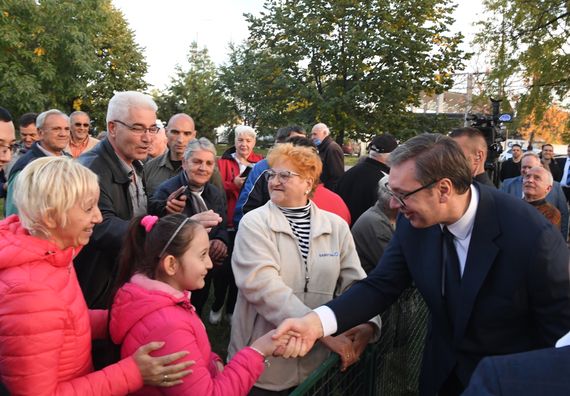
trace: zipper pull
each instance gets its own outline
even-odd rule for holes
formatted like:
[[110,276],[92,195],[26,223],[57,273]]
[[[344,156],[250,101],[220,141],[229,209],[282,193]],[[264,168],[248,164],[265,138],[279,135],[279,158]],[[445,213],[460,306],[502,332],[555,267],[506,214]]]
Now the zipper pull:
[[308,292],[308,287],[309,279],[310,279],[307,275],[305,278],[305,284],[304,291],[305,293]]

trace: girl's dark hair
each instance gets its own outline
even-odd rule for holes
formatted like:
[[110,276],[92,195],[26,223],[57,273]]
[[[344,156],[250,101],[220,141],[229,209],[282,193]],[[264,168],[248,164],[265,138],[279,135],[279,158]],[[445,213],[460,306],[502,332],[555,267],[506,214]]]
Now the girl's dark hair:
[[[179,258],[183,255],[194,236],[199,223],[189,219],[183,214],[172,214],[159,219],[148,233],[141,224],[142,216],[135,217],[130,223],[128,232],[123,244],[119,260],[119,270],[117,279],[116,290],[128,281],[136,273],[140,273],[154,280],[157,267],[164,256],[169,255]],[[172,236],[175,235],[162,255],[161,253]],[[186,221],[180,230],[174,235],[178,227]]]

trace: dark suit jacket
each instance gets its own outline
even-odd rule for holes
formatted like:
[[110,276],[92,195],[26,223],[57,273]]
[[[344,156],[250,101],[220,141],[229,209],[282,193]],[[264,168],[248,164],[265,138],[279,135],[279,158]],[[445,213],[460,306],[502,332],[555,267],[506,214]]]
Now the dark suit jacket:
[[570,346],[560,348],[550,348],[523,353],[503,356],[489,357],[482,360],[473,374],[471,381],[463,396],[488,396],[492,395],[501,396],[566,396],[570,394]]
[[442,292],[441,227],[437,225],[417,230],[403,217],[399,218],[395,233],[380,262],[367,278],[355,284],[343,295],[327,304],[335,313],[340,333],[382,312],[397,299],[401,292],[414,281],[429,307],[431,316],[425,347],[420,387],[421,395],[435,395],[453,368],[465,387],[480,359],[489,355],[508,354],[553,346],[556,340],[570,329],[570,286],[568,249],[560,233],[533,207],[520,200],[491,188],[476,183],[480,197],[460,291],[459,314],[451,321]]

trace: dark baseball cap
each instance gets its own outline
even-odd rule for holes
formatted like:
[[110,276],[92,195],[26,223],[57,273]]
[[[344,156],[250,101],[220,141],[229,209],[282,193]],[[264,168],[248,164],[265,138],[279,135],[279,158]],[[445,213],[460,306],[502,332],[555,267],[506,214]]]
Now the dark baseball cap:
[[374,151],[378,153],[389,153],[393,151],[398,145],[398,143],[394,136],[390,134],[386,133],[375,137],[368,146],[367,149],[370,151]]

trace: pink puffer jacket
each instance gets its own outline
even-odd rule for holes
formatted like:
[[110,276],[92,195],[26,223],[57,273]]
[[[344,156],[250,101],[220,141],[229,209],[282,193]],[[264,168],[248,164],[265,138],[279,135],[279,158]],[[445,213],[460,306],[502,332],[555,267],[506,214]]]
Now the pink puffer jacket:
[[142,275],[136,275],[117,292],[111,311],[110,333],[114,342],[121,345],[121,356],[128,356],[141,346],[152,341],[165,341],[165,346],[153,355],[158,356],[183,351],[190,353],[179,361],[193,360],[197,363],[191,367],[192,373],[183,378],[184,383],[170,388],[145,387],[136,395],[198,395],[202,396],[217,395],[221,396],[246,395],[264,370],[263,357],[251,348],[247,347],[238,352],[220,374],[215,366],[215,361],[221,361],[218,356],[212,353],[206,330],[190,301],[188,292],[181,292],[162,282],[150,279]]
[[13,395],[125,395],[142,387],[142,380],[139,370],[132,358],[125,359],[100,371],[93,372],[91,360],[91,337],[102,338],[106,332],[107,311],[89,311],[80,289],[72,262],[75,251],[71,248],[62,251],[49,241],[30,236],[20,223],[18,217],[14,215],[0,222],[0,371],[1,381]]

